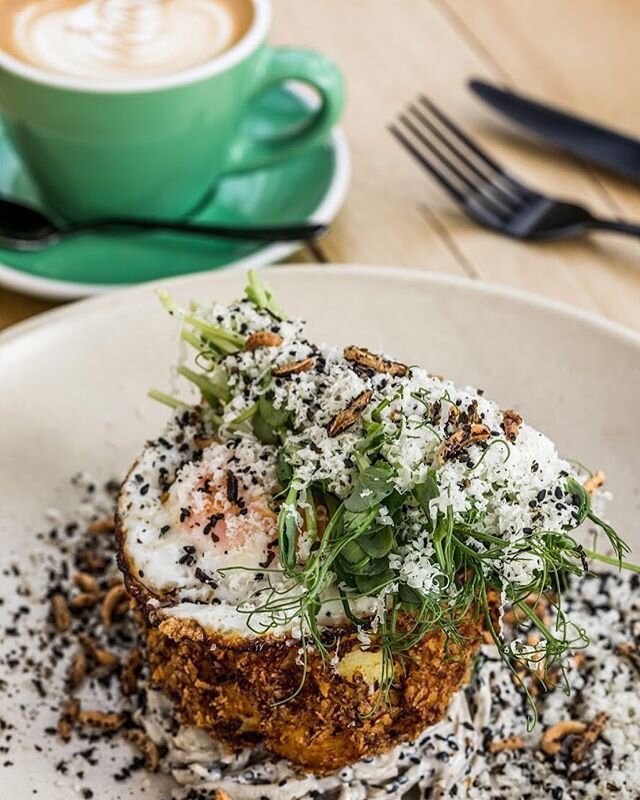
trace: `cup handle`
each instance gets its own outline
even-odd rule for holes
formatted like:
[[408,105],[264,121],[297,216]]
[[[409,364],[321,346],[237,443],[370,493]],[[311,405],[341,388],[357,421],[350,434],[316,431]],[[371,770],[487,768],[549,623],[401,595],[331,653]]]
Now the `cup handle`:
[[265,61],[258,85],[251,96],[255,97],[271,87],[288,80],[298,80],[315,88],[321,97],[321,106],[314,110],[305,126],[287,134],[278,134],[270,138],[258,139],[241,135],[232,148],[227,172],[241,172],[263,167],[290,157],[303,150],[323,142],[340,115],[344,102],[344,81],[338,68],[328,59],[313,51],[287,48],[268,48],[265,53]]

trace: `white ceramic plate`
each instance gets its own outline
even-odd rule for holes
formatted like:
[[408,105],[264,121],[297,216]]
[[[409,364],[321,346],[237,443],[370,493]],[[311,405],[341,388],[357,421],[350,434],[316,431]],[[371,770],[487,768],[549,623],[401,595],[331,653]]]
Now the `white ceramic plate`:
[[[622,534],[640,550],[637,522],[640,510],[640,427],[637,422],[640,394],[640,337],[611,323],[514,292],[464,280],[415,272],[355,267],[283,267],[267,271],[265,277],[288,312],[308,318],[312,333],[321,339],[383,348],[405,361],[417,362],[460,383],[481,387],[504,406],[518,407],[527,421],[547,432],[565,455],[606,471],[615,500],[610,516]],[[175,330],[149,285],[90,300],[46,314],[0,335],[0,539],[2,563],[26,555],[38,546],[33,532],[43,526],[43,513],[48,507],[72,508],[75,496],[69,488],[68,477],[82,469],[101,479],[123,474],[146,437],[156,434],[167,412],[145,397],[149,386],[167,387],[169,367],[176,359]],[[26,745],[9,756],[15,765],[1,771],[0,798],[66,800],[77,797],[78,780],[55,773],[51,760],[32,749],[41,739],[41,724],[25,735]],[[179,301],[216,296],[227,301],[240,294],[246,279],[241,271],[176,279],[165,284]],[[107,800],[147,797],[154,800],[167,797],[154,782],[142,796],[140,782],[115,786],[106,763],[103,778],[91,778],[96,799]],[[24,729],[19,703],[29,707],[41,702],[26,678],[10,687],[12,696],[0,693],[0,714]],[[0,606],[0,630],[10,623]],[[7,582],[0,573],[0,595]]]

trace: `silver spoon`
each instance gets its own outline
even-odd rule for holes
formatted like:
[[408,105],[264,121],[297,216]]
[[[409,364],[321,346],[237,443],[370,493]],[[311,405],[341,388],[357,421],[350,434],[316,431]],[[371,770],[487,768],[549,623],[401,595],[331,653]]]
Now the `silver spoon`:
[[185,223],[143,218],[111,217],[82,222],[57,225],[43,213],[31,207],[15,201],[0,198],[0,247],[22,251],[36,251],[59,243],[65,239],[80,233],[87,233],[112,229],[166,231],[198,236],[257,242],[302,241],[317,238],[326,232],[327,226],[319,223],[307,223],[273,226],[238,226],[218,224]]

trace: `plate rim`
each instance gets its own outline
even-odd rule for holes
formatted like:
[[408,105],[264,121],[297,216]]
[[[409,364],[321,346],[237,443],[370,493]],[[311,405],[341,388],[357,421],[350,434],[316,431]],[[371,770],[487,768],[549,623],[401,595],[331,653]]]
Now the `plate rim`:
[[[141,286],[148,286],[158,280],[172,280],[173,278],[157,279],[131,284],[110,283],[106,284],[95,284],[60,280],[35,276],[0,262],[0,287],[42,299],[63,301],[83,299],[98,295],[104,295]],[[335,158],[333,173],[326,193],[314,211],[302,221],[329,225],[344,204],[352,173],[352,162],[350,150],[346,136],[341,126],[335,126],[331,132],[329,142]],[[230,269],[250,269],[280,262],[288,256],[302,248],[303,244],[296,242],[285,242],[269,244],[250,255],[210,270],[199,271],[176,277],[207,274]]]
[[[640,350],[640,332],[597,313],[521,289],[460,275],[434,272],[426,269],[352,263],[311,264],[302,262],[284,264],[279,269],[297,273],[304,271],[312,274],[325,275],[330,272],[334,275],[353,275],[364,279],[382,277],[386,279],[421,282],[428,286],[434,284],[459,288],[484,296],[492,295],[559,316],[572,319],[580,324],[595,328]],[[118,303],[121,298],[127,299],[150,294],[158,288],[179,287],[183,284],[216,280],[216,274],[226,274],[227,270],[217,270],[193,273],[138,284],[85,297],[76,302],[50,309],[10,326],[0,333],[0,354],[17,339],[27,336],[57,321],[76,318],[80,320],[100,307]],[[247,272],[253,265],[244,263],[234,268],[234,272]]]

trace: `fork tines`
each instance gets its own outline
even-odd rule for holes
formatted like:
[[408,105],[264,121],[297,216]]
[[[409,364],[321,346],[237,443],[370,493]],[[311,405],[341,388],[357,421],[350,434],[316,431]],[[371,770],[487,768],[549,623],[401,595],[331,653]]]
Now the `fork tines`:
[[440,184],[458,204],[468,207],[470,203],[481,207],[484,214],[496,215],[495,222],[510,216],[533,193],[506,173],[504,169],[427,98],[422,94],[390,127],[390,131],[403,146]]

